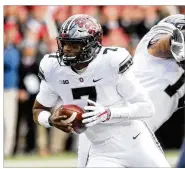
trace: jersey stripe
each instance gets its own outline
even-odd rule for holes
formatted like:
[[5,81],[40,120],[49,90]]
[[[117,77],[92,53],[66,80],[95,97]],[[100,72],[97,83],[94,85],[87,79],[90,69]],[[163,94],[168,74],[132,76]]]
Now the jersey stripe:
[[57,58],[59,56],[55,55],[49,55],[49,58]]
[[38,76],[41,80],[45,80],[46,81],[43,70],[40,68],[39,69]]
[[164,154],[164,152],[160,144],[155,135],[148,126],[145,121],[141,120],[145,125],[147,128],[152,138],[152,139],[159,150]]
[[125,71],[129,69],[129,67],[133,64],[133,60],[132,56],[129,55],[126,59],[119,64],[119,73],[121,74],[125,72]]
[[184,108],[184,112],[185,110],[185,93],[179,100],[178,105],[178,109],[180,109]]
[[165,90],[166,93],[171,97],[176,93],[179,88],[180,90],[180,88],[185,82],[185,73],[183,73],[176,83],[172,84],[174,85],[169,85]]

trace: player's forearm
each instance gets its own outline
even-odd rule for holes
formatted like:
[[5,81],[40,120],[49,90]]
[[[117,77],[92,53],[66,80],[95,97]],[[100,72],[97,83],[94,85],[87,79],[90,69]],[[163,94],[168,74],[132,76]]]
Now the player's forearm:
[[38,118],[40,113],[44,111],[46,111],[50,112],[51,110],[51,108],[44,107],[44,106],[40,104],[36,99],[33,107],[33,119],[36,124],[39,124]]
[[119,76],[119,80],[117,83],[117,90],[122,97],[129,102],[129,104],[125,106],[126,105],[120,105],[120,107],[110,107],[112,117],[118,118],[120,117],[124,119],[130,119],[130,120],[146,118],[151,117],[154,113],[154,107],[152,102],[147,92],[146,91],[136,78],[132,71],[129,72],[129,70],[127,73],[121,76]]
[[148,118],[153,116],[154,114],[154,107],[152,103],[151,104],[147,102],[138,102],[140,103],[131,104],[127,106],[121,107],[117,108],[119,107],[113,108],[115,107],[109,108],[111,112],[111,119],[121,119],[121,118],[125,120],[125,119],[128,120],[132,120]]
[[39,124],[38,119],[38,115],[39,117],[40,112],[44,111],[44,109],[33,109],[33,119],[36,124]]
[[171,58],[172,56],[171,49],[170,51],[171,39],[171,35],[165,35],[154,44],[152,44],[152,45],[148,47],[148,52],[152,55],[156,57],[167,58]]

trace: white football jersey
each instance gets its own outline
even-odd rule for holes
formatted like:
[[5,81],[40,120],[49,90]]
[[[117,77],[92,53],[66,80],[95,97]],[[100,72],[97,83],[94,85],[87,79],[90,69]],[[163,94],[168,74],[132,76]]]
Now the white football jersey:
[[175,58],[168,59],[156,57],[149,54],[147,49],[148,45],[156,42],[159,38],[165,34],[171,34],[173,29],[175,28],[173,25],[170,27],[164,24],[161,26],[157,25],[150,30],[142,39],[138,45],[136,51],[135,50],[134,63],[132,69],[134,73],[144,87],[148,91],[151,98],[154,104],[156,112],[154,116],[145,120],[151,128],[155,131],[166,121],[170,118],[172,114],[178,107],[179,99],[183,97],[185,92],[185,86],[184,81],[185,77],[184,75],[184,71],[176,62]]
[[[87,100],[88,98],[106,107],[113,106],[120,106],[120,104],[123,106],[129,104],[129,99],[134,99],[139,97],[140,101],[141,100],[145,99],[145,95],[143,99],[143,90],[138,87],[140,87],[135,80],[133,73],[128,69],[132,64],[132,58],[127,50],[123,48],[115,47],[102,47],[99,53],[96,58],[91,61],[84,73],[78,74],[72,70],[70,66],[60,66],[56,58],[56,54],[49,54],[45,55],[40,64],[39,76],[43,79],[40,86],[40,91],[36,98],[38,102],[47,107],[51,107],[55,105],[58,95],[62,100],[63,104],[75,104],[81,107],[87,106]],[[97,141],[106,139],[117,133],[125,126],[130,124],[130,121],[124,122],[117,120],[116,122],[102,123],[96,125],[88,128],[85,132],[90,141]],[[120,76],[124,76],[124,81],[120,84],[118,82]]]

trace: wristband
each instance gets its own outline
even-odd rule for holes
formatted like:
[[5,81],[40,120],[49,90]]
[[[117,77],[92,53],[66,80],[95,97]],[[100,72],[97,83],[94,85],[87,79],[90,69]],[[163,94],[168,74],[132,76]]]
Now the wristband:
[[49,118],[51,115],[52,114],[48,111],[41,111],[38,116],[38,120],[39,124],[46,128],[48,128],[52,127],[49,122]]

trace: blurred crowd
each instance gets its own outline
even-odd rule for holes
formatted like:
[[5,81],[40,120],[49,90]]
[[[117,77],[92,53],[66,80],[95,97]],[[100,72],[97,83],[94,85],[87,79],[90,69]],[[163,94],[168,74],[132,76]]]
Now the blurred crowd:
[[6,156],[14,155],[20,152],[25,153],[33,153],[37,152],[41,155],[48,155],[51,153],[60,153],[65,150],[76,151],[77,140],[77,136],[66,134],[57,130],[48,130],[34,124],[32,117],[32,108],[35,97],[39,90],[39,85],[40,81],[37,75],[40,60],[47,53],[55,52],[57,49],[57,44],[55,38],[52,37],[47,28],[46,22],[49,15],[56,25],[56,29],[58,30],[63,22],[71,15],[85,13],[94,17],[101,23],[104,35],[103,40],[103,45],[108,46],[114,45],[115,46],[125,47],[133,55],[136,47],[141,38],[148,32],[150,28],[163,18],[171,14],[180,13],[185,14],[185,6],[4,6],[4,137],[4,152]]

